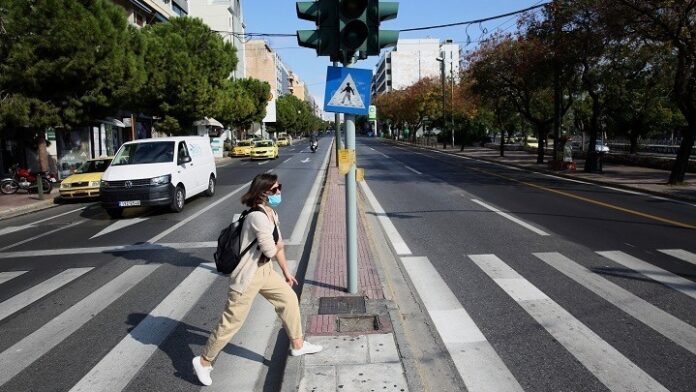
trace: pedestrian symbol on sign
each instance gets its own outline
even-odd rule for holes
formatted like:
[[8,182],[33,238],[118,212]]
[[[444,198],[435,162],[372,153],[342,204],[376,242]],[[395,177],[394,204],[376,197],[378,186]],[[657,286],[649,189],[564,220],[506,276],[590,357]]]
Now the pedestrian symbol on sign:
[[349,107],[351,108],[364,109],[365,106],[360,96],[355,89],[355,83],[349,73],[334,94],[329,102],[329,105],[334,106]]

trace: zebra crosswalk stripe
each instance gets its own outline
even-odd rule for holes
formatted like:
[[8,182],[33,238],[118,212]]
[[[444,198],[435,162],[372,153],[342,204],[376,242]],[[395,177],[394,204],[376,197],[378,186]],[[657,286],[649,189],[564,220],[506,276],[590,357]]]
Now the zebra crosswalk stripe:
[[660,249],[659,252],[663,253],[668,255],[690,263],[696,265],[696,254],[680,249]]
[[692,298],[696,299],[696,283],[665,270],[625,253],[621,251],[602,251],[597,253],[602,256],[633,270],[634,270],[649,278],[684,294]]
[[586,268],[559,253],[553,252],[534,253],[535,256],[594,293],[608,301],[615,306],[694,354],[696,354],[696,328],[653,305],[619,286],[593,273]]
[[29,271],[9,271],[7,272],[0,272],[0,284],[2,284],[23,274]]
[[137,265],[130,268],[126,271],[77,303],[50,321],[40,328],[0,354],[0,385],[4,384],[21,371],[45,354],[86,323],[126,292],[154,271],[159,265]]
[[610,390],[627,392],[638,391],[669,391],[667,389],[587,327],[497,257],[497,255],[469,255],[470,259],[476,264],[502,289],[542,326]]
[[68,269],[13,297],[8,299],[0,304],[0,321],[14,313],[67,284],[93,269],[92,267],[86,267],[84,268],[74,268]]
[[490,392],[524,391],[520,385],[452,292],[437,271],[426,257],[401,257],[402,261],[431,318],[467,388],[471,392]]
[[182,319],[201,297],[219,275],[215,271],[215,266],[211,263],[204,263],[199,266],[190,274],[141,322],[124,338],[93,368],[72,388],[71,392],[83,391],[88,392],[104,391],[114,392],[123,390]]

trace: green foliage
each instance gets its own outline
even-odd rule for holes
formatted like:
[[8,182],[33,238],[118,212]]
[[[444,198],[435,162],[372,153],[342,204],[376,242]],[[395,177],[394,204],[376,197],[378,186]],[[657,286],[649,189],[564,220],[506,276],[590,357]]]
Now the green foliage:
[[42,128],[50,125],[70,127],[106,116],[122,105],[132,93],[133,87],[142,83],[144,76],[137,54],[132,48],[140,45],[137,32],[127,22],[123,9],[106,0],[83,1],[73,0],[29,0],[3,2],[1,15],[4,30],[0,53],[0,129],[4,134],[11,128]]
[[272,132],[287,132],[294,135],[304,132],[311,132],[319,130],[323,121],[315,116],[312,107],[306,102],[301,100],[293,95],[287,94],[278,98],[276,102],[276,124],[270,128]]
[[225,103],[220,103],[219,99],[226,99],[220,90],[231,92],[227,80],[236,67],[237,61],[235,50],[232,45],[226,42],[199,19],[183,17],[170,19],[169,23],[161,23],[148,26],[142,30],[146,46],[144,61],[146,65],[147,81],[143,84],[139,94],[141,107],[143,111],[168,120],[158,122],[157,127],[160,131],[171,134],[186,134],[190,132],[193,122],[219,113],[220,107],[230,107]]

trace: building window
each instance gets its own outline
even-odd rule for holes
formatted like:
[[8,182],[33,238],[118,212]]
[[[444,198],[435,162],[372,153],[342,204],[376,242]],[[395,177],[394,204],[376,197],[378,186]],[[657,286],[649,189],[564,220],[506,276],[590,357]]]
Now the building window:
[[144,26],[145,22],[145,20],[141,13],[135,13],[135,24],[141,27]]
[[187,14],[187,12],[185,10],[175,3],[172,3],[172,9],[175,14],[180,17],[188,15]]

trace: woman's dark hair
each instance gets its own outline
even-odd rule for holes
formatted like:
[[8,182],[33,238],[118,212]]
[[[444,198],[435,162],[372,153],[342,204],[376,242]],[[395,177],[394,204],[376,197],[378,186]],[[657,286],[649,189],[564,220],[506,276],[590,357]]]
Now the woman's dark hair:
[[252,182],[248,191],[241,197],[241,203],[249,207],[254,207],[265,202],[266,198],[265,193],[276,183],[278,176],[274,174],[264,173],[256,176]]

